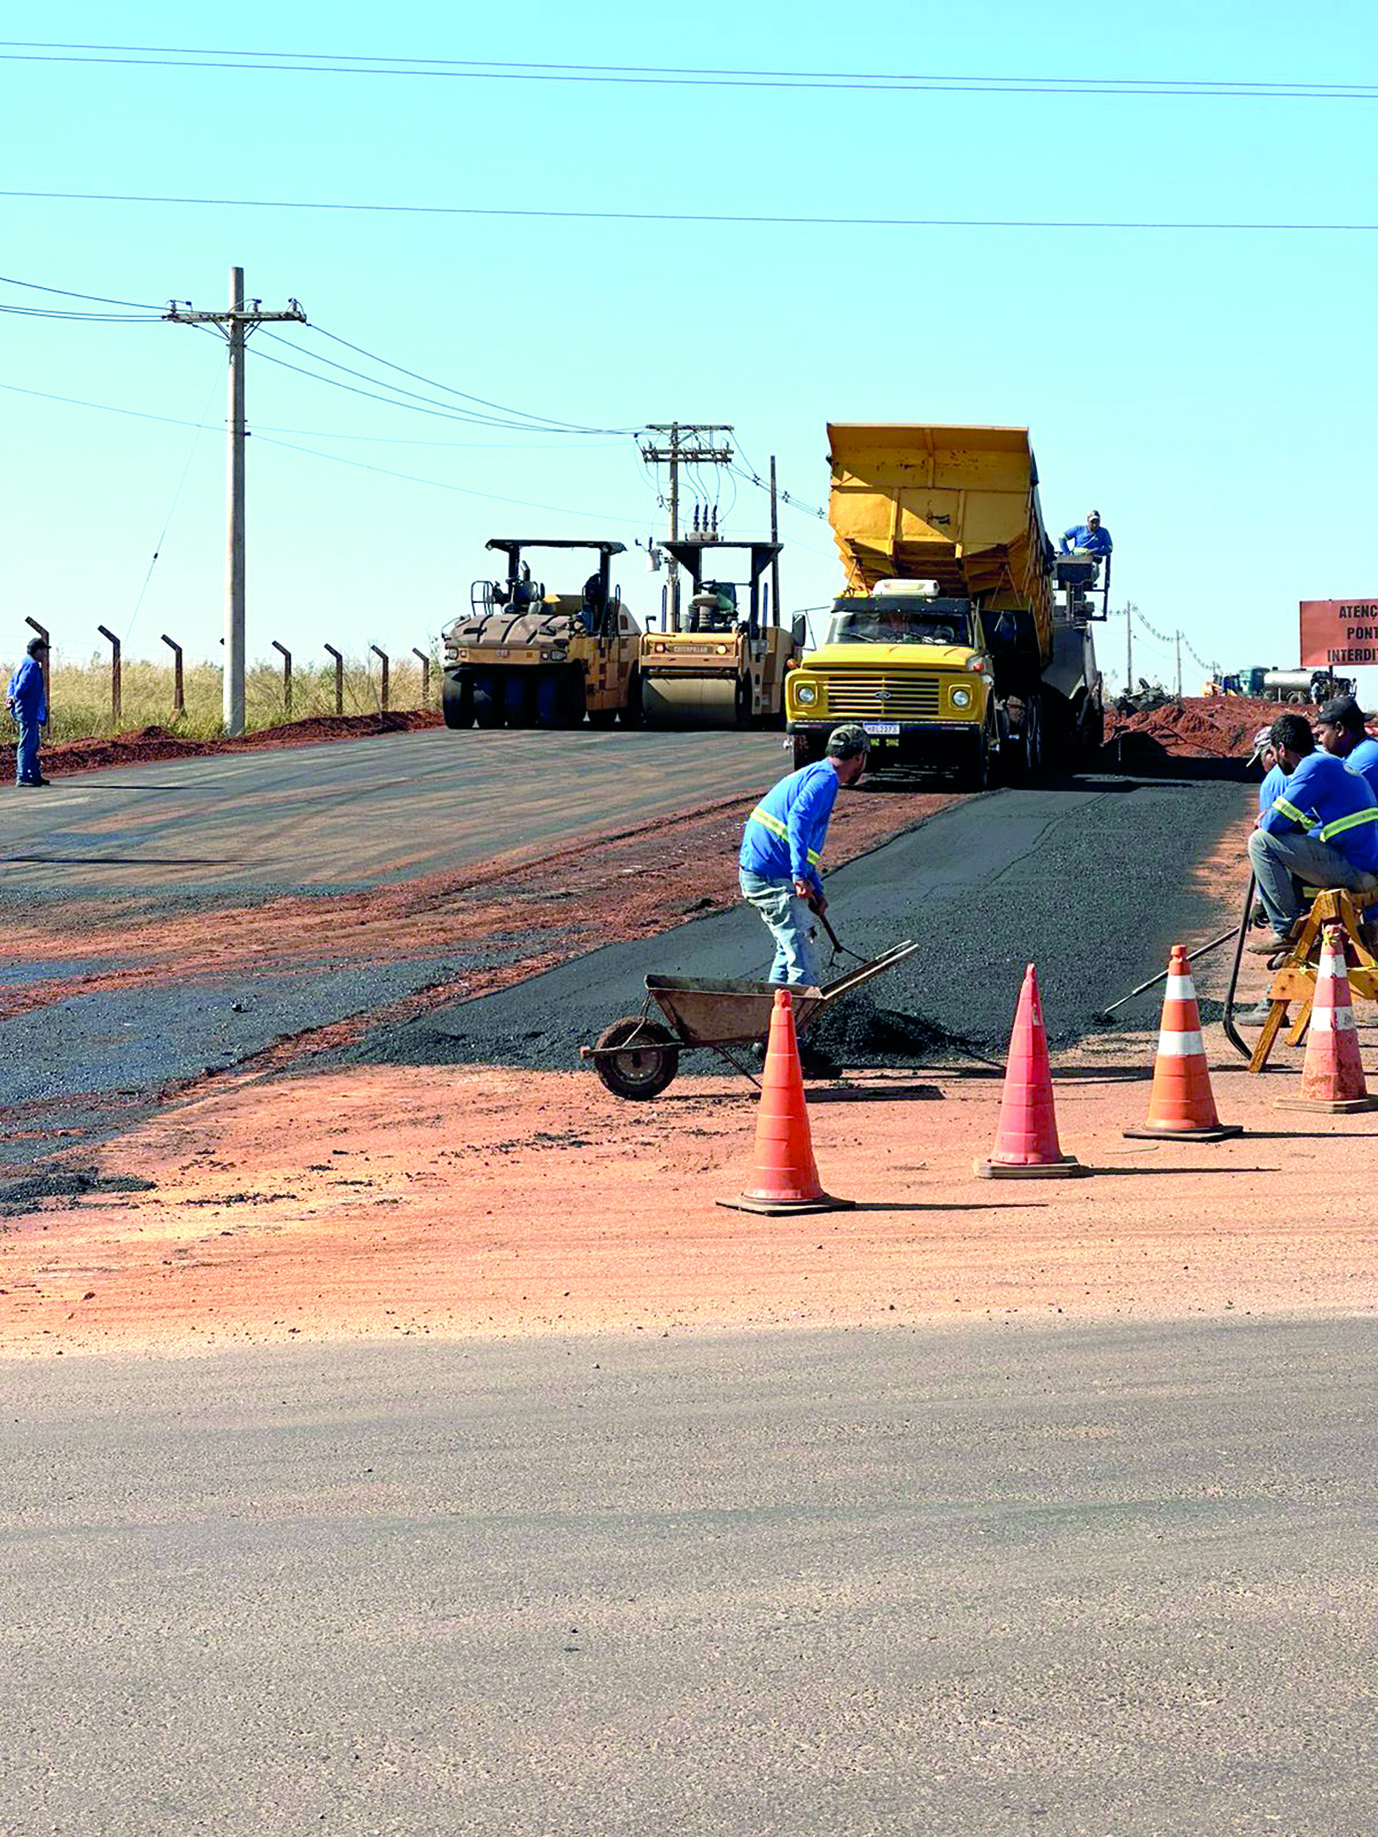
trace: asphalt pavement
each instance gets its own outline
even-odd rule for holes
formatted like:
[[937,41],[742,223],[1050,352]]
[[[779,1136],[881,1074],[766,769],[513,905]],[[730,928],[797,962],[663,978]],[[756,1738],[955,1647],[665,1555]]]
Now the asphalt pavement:
[[176,1361],[67,1358],[7,1366],[0,1479],[0,1828],[19,1837],[300,1837],[303,1832],[470,1837],[931,1837],[1370,1836],[1378,1787],[1378,1614],[1373,1469],[1378,1343],[1371,1321],[824,1333],[284,1349]]
[[297,894],[331,894],[466,869],[506,849],[550,847],[597,830],[650,821],[693,804],[747,795],[779,774],[783,736],[766,733],[428,730],[363,739],[127,767],[64,777],[42,792],[0,790],[0,908],[117,901],[123,913],[156,916]]
[[[1007,1042],[1025,964],[1038,967],[1050,1043],[1069,1046],[1096,1028],[1098,1012],[1166,964],[1170,944],[1219,931],[1218,906],[1193,870],[1248,807],[1249,789],[1235,782],[1087,776],[965,799],[827,877],[830,920],[845,945],[869,959],[907,938],[921,945],[916,955],[846,1000],[816,1036],[849,1065],[902,1063],[946,1048],[951,1035],[997,1054]],[[646,973],[704,978],[765,977],[773,952],[767,932],[752,911],[738,906],[646,940],[617,944],[488,997],[435,1011],[405,1030],[380,1029],[349,1054],[365,1059],[507,1063],[551,1069],[576,1065],[578,1046],[642,1005]],[[710,1054],[684,1060],[684,1069],[722,1070]],[[890,1023],[879,1010],[919,1019],[918,1029]],[[844,956],[828,971],[831,980],[855,966]]]

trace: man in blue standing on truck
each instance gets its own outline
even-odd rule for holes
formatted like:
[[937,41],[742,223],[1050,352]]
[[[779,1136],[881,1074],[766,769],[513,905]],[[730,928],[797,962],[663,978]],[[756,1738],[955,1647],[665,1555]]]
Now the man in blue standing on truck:
[[819,870],[829,819],[839,786],[855,784],[866,768],[870,740],[861,725],[849,724],[834,729],[827,740],[824,758],[780,780],[752,812],[745,825],[739,859],[740,884],[744,899],[756,910],[777,944],[769,981],[790,987],[818,987],[822,970],[809,930],[809,912],[821,915],[827,909]]
[[16,785],[22,787],[41,787],[50,783],[41,774],[38,761],[40,730],[48,718],[42,663],[48,648],[44,639],[36,637],[28,642],[25,657],[13,673],[7,691],[7,705],[18,726],[18,741],[16,755]]
[[1303,715],[1285,714],[1275,720],[1270,731],[1277,762],[1285,777],[1285,786],[1249,837],[1248,854],[1268,923],[1268,934],[1245,947],[1253,953],[1272,956],[1283,948],[1302,909],[1298,883],[1314,887],[1366,890],[1378,884],[1378,799],[1367,780],[1344,761],[1314,747],[1310,724]]
[[1085,523],[1072,526],[1062,533],[1061,550],[1064,554],[1074,552],[1109,555],[1114,547],[1109,532],[1101,522],[1099,512],[1094,509],[1088,512]]

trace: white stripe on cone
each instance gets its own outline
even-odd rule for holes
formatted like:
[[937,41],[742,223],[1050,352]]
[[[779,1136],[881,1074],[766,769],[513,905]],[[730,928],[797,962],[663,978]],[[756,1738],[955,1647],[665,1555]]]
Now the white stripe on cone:
[[1167,979],[1166,990],[1166,1000],[1196,1000],[1193,980],[1191,976],[1170,975]]
[[1202,1034],[1199,1030],[1186,1032],[1166,1031],[1159,1032],[1158,1051],[1161,1056],[1181,1058],[1204,1056],[1204,1047]]
[[1313,1007],[1310,1023],[1311,1032],[1353,1032],[1356,1027],[1355,1015],[1351,1006],[1345,1005],[1337,1008]]

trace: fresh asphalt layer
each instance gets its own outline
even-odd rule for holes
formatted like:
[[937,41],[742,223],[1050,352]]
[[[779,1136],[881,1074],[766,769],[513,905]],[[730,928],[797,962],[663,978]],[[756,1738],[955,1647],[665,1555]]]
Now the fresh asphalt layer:
[[1,1448],[0,1828],[30,1837],[298,1837],[308,1829],[405,1837],[646,1837],[870,1837],[1175,1837],[1274,1832],[1370,1837],[1378,1778],[1378,1611],[1372,1457],[1378,1345],[1371,1322],[1223,1324],[824,1333],[278,1349],[179,1361],[72,1358],[8,1366]]
[[[870,959],[906,938],[920,943],[917,954],[838,1006],[835,1020],[820,1035],[846,1064],[893,1062],[911,1050],[893,1028],[876,1029],[876,1007],[920,1018],[917,1045],[951,1034],[997,1053],[1007,1041],[1025,965],[1037,965],[1050,1042],[1069,1045],[1093,1029],[1103,1007],[1165,966],[1170,945],[1218,929],[1216,905],[1192,871],[1247,808],[1248,791],[1241,783],[1164,778],[1147,781],[1098,776],[996,792],[952,805],[927,822],[827,876],[829,918],[844,945]],[[493,995],[437,1011],[405,1029],[379,1029],[348,1056],[376,1060],[490,1062],[554,1069],[578,1064],[577,1051],[615,1019],[641,1008],[646,973],[696,977],[764,977],[772,951],[761,921],[739,906],[646,940],[617,944]],[[721,1071],[714,1055],[685,1058],[683,1070]],[[832,980],[853,965],[845,956],[828,973]]]

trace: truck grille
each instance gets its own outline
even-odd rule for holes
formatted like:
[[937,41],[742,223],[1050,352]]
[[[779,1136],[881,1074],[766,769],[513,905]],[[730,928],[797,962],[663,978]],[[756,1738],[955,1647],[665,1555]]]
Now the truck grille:
[[935,677],[888,677],[878,676],[830,676],[827,681],[827,707],[830,716],[864,720],[908,720],[937,717],[940,710],[940,681]]

